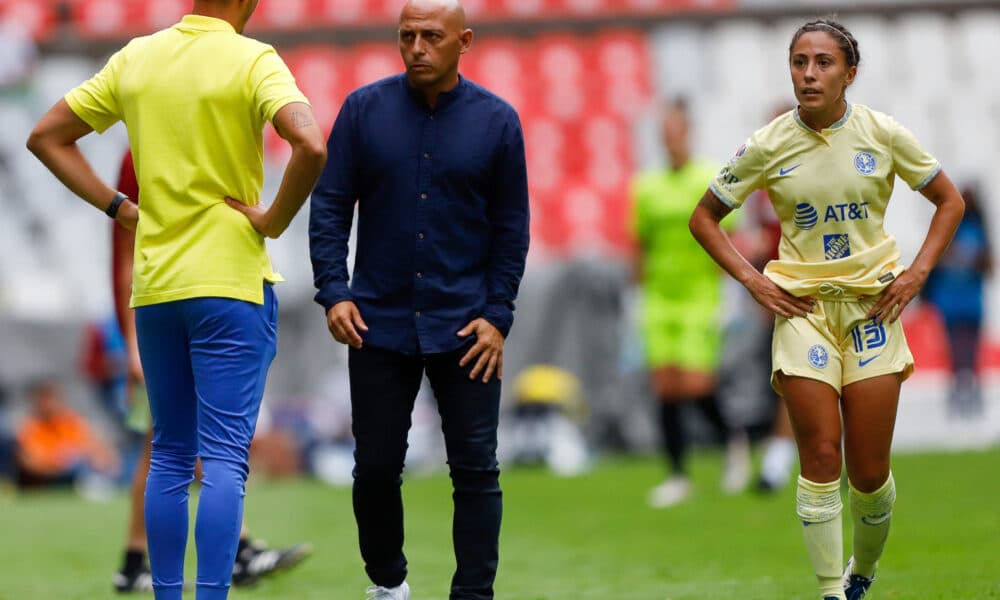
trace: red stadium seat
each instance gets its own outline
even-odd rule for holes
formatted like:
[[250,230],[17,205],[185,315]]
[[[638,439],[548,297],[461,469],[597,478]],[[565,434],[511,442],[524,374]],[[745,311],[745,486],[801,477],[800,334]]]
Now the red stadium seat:
[[57,13],[55,4],[50,1],[24,0],[0,0],[0,22],[6,27],[11,27],[26,33],[36,40],[43,40],[50,36],[56,22]]

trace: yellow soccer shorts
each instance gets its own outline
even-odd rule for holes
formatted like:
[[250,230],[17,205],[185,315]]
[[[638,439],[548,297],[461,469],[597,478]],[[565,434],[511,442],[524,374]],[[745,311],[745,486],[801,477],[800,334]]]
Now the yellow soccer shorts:
[[844,386],[862,380],[886,374],[899,373],[904,380],[913,373],[914,362],[900,321],[878,323],[865,315],[878,299],[874,298],[839,300],[817,300],[814,310],[805,317],[776,318],[772,349],[772,386],[778,394],[782,395],[777,373],[813,379],[827,383],[840,394]]

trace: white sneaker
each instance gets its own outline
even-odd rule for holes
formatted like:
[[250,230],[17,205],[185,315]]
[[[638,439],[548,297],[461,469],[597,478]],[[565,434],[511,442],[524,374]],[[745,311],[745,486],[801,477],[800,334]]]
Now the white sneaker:
[[731,436],[727,442],[725,456],[725,465],[723,477],[721,484],[722,490],[727,494],[737,494],[745,490],[751,479],[751,461],[749,441],[746,433],[742,432]]
[[789,482],[796,458],[796,444],[791,438],[772,437],[768,442],[761,464],[760,478],[767,490],[776,490],[782,488]]
[[366,600],[409,600],[410,596],[410,592],[408,584],[404,581],[401,585],[393,588],[387,588],[380,586],[369,586],[366,590]]
[[685,476],[672,476],[659,485],[653,488],[650,492],[647,501],[650,507],[655,508],[665,508],[673,506],[682,502],[690,496],[691,490],[691,481]]

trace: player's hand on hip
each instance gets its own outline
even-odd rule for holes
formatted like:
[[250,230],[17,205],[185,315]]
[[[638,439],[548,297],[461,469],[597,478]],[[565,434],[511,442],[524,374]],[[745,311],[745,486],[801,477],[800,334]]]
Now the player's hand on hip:
[[777,315],[785,318],[800,317],[805,317],[814,309],[815,301],[810,297],[797,297],[789,293],[763,275],[757,275],[746,287],[756,301],[762,306]]
[[891,284],[884,289],[878,300],[867,313],[867,318],[873,318],[879,323],[887,322],[892,323],[898,319],[904,309],[918,293],[924,284],[924,280],[909,270],[904,270]]
[[474,334],[476,337],[476,341],[459,362],[459,367],[464,367],[475,360],[475,364],[469,374],[470,379],[476,379],[482,372],[482,383],[488,383],[495,372],[498,379],[502,378],[504,338],[500,331],[484,318],[476,318],[457,333],[458,336],[464,338]]
[[358,331],[368,332],[368,328],[354,302],[350,301],[342,301],[330,308],[327,313],[327,322],[328,328],[336,341],[360,349],[363,341]]
[[136,229],[139,216],[138,207],[136,203],[129,200],[122,202],[115,217],[116,221],[127,230],[134,232]]
[[244,215],[259,234],[265,237],[276,237],[270,233],[270,215],[267,208],[262,203],[258,203],[252,206],[247,205],[240,201],[227,196],[225,199],[226,204]]

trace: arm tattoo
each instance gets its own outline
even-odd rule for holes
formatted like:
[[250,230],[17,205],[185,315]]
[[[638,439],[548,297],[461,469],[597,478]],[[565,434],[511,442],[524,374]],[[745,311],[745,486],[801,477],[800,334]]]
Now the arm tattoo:
[[293,127],[300,129],[311,126],[314,122],[312,118],[307,114],[296,111],[292,113],[291,120]]
[[733,210],[730,207],[721,202],[710,190],[700,199],[699,204],[710,212],[719,222]]

